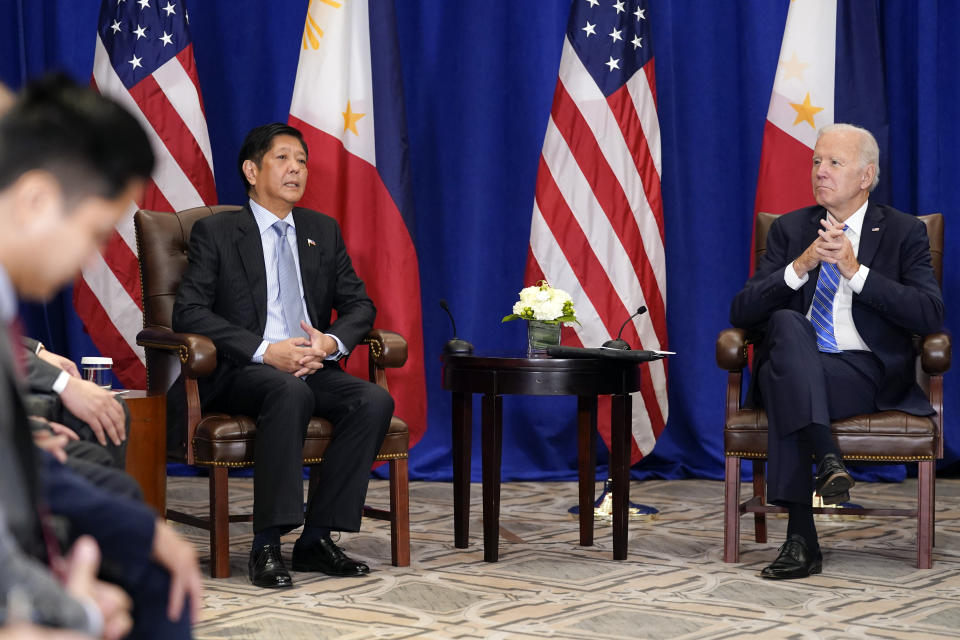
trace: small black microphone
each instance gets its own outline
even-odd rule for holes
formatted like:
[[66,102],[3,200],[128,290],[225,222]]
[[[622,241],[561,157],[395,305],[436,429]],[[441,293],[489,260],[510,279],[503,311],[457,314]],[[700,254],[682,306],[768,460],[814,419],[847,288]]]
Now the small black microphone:
[[646,312],[647,308],[641,305],[634,314],[629,317],[622,325],[619,331],[616,339],[610,340],[603,343],[602,347],[605,348],[620,350],[630,350],[630,345],[625,341],[620,338],[625,327],[633,318]]
[[473,345],[467,341],[457,338],[457,332],[455,322],[452,313],[446,300],[442,298],[439,302],[441,308],[446,312],[450,319],[453,330],[453,338],[446,343],[443,349],[444,353],[450,355],[465,355],[473,353]]

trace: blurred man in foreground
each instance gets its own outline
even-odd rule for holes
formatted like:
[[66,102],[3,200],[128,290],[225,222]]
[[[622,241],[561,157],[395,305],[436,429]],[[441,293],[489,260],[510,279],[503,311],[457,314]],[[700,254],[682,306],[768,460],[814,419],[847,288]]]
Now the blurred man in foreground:
[[[155,161],[145,133],[135,119],[115,103],[58,75],[32,84],[0,120],[0,328],[0,477],[0,497],[10,533],[20,549],[57,569],[60,565],[57,537],[72,540],[86,534],[95,538],[104,557],[104,570],[124,588],[133,600],[133,636],[140,638],[187,638],[200,605],[200,577],[194,550],[148,508],[134,501],[116,497],[83,480],[49,455],[37,453],[32,443],[20,388],[25,367],[12,345],[20,346],[16,322],[17,295],[36,301],[46,300],[74,277],[83,263],[105,242],[122,214],[141,191]],[[52,521],[42,515],[48,510],[69,528],[65,535],[52,536]]]

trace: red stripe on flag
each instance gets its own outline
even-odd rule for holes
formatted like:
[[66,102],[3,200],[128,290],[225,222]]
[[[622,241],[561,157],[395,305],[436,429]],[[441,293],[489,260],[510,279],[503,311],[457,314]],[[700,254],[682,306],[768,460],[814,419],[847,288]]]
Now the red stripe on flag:
[[146,384],[146,371],[142,362],[117,329],[99,301],[82,277],[77,277],[74,282],[73,301],[77,312],[84,320],[85,326],[96,327],[97,330],[89,333],[91,339],[100,353],[109,355],[114,361],[113,372],[120,384],[129,389],[144,389]]
[[[557,82],[552,113],[554,121],[590,186],[598,202],[607,216],[614,231],[631,260],[633,269],[642,289],[647,307],[652,317],[665,317],[665,306],[651,265],[643,247],[643,242],[629,203],[621,185],[598,145],[582,115],[562,84]],[[667,336],[663,326],[658,328],[655,322],[654,327],[661,345],[667,345]]]
[[626,85],[607,97],[607,101],[628,146],[635,166],[642,182],[646,198],[660,232],[661,242],[665,243],[662,196],[660,179],[642,127],[640,119]]
[[654,104],[654,108],[657,109],[657,98],[655,76],[655,70],[654,59],[652,56],[649,61],[644,65],[643,70],[647,80],[647,83],[650,89]]
[[142,200],[139,204],[140,208],[157,211],[173,211],[173,208],[155,182],[152,179],[147,182]]
[[[409,423],[412,447],[426,431],[426,396],[420,287],[418,261],[410,234],[397,207],[374,166],[347,151],[338,139],[290,115],[289,122],[303,133],[310,150],[308,165],[310,176],[301,204],[336,218],[340,224],[353,265],[378,309],[377,326],[401,334],[408,342],[408,361],[402,368],[387,370],[387,376],[396,405],[396,414]],[[366,377],[365,362],[353,358],[347,367]]]
[[179,52],[176,57],[195,86],[201,110],[205,116],[205,108],[199,82],[199,78],[193,53],[193,46],[191,42]]
[[128,90],[130,94],[136,102],[152,127],[200,195],[204,202],[216,202],[213,174],[201,151],[200,147],[181,117],[152,75],[146,77]]
[[140,282],[139,265],[136,256],[118,232],[114,229],[101,253],[106,263],[126,292],[143,312]]

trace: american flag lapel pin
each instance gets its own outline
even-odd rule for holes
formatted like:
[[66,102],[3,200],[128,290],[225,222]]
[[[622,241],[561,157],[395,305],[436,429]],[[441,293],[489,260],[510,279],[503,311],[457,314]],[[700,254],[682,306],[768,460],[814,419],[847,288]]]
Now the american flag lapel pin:
[[880,228],[879,227],[875,227],[871,229],[872,232],[876,232],[880,230]]
[[316,242],[312,239],[311,238],[307,238],[307,245],[315,247],[316,246]]

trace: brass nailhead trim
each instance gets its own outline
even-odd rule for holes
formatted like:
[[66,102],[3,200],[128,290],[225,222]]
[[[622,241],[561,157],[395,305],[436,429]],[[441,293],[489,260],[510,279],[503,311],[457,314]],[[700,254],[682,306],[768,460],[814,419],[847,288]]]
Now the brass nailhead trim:
[[[866,455],[864,456],[844,456],[844,460],[871,461],[898,462],[907,462],[929,460],[933,460],[935,456],[913,456],[909,457],[899,456],[880,456]],[[725,452],[726,457],[736,457],[752,459],[766,459],[767,455],[758,454],[751,452]]]
[[175,346],[149,342],[141,342],[140,346],[155,348],[170,351],[177,351],[179,358],[182,363],[186,363],[189,356],[188,348],[183,345],[177,345]]
[[383,352],[381,342],[377,340],[371,339],[364,339],[364,343],[368,345],[370,350],[371,355],[375,358],[380,358]]
[[[254,466],[255,462],[223,462],[199,460],[195,460],[195,465],[232,468],[241,468]],[[392,454],[378,455],[374,461],[385,461],[408,458],[408,453],[400,453],[396,454]],[[319,464],[323,458],[310,458],[304,460],[304,465]]]

